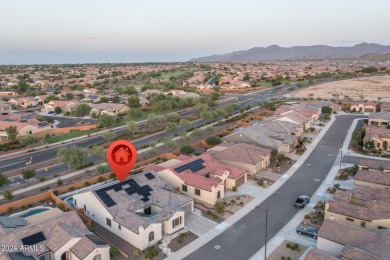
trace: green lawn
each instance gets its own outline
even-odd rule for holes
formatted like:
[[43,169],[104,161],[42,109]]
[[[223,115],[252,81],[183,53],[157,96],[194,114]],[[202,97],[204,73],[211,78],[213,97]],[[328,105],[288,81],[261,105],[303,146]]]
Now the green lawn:
[[180,76],[181,75],[185,73],[187,71],[175,71],[173,72],[161,73],[161,76],[158,78],[167,79],[168,79],[173,76],[174,77]]
[[48,142],[50,144],[52,143],[63,142],[63,141],[78,137],[86,135],[93,133],[95,133],[99,130],[96,129],[92,129],[94,130],[78,131],[72,131],[68,133],[52,137]]
[[[153,112],[150,111],[144,111],[143,113],[142,111],[142,116],[140,118],[134,119],[134,121],[138,122],[139,121],[146,120],[149,114]],[[115,127],[122,126],[126,124],[126,122],[133,120],[131,119],[127,118],[123,118],[118,120],[116,125],[115,126]]]

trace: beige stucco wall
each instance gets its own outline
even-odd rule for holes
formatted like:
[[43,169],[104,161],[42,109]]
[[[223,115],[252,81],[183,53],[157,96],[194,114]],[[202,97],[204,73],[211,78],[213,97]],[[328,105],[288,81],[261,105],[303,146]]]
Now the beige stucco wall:
[[324,251],[329,253],[335,256],[338,256],[344,247],[344,245],[337,243],[321,237],[318,237],[317,240],[317,248]]
[[[103,248],[98,247],[86,257],[82,260],[93,260],[94,257],[99,254],[101,255],[101,260],[110,260],[110,251],[109,253],[110,246]],[[73,258],[71,259],[73,260]]]
[[[359,219],[352,217],[343,215],[336,213],[328,211],[329,205],[327,202],[325,205],[325,219],[329,219],[333,218],[335,220],[343,222],[352,225],[360,227],[362,227],[360,223],[365,222],[365,228],[369,230],[377,230],[379,226],[384,227],[388,229],[390,228],[390,219],[384,219],[368,221]],[[353,219],[353,221],[350,221],[346,219],[349,218]]]
[[33,134],[49,130],[51,129],[51,125],[50,125],[43,127],[38,127],[31,125],[27,125],[18,131],[20,136],[25,136],[30,135],[30,130],[31,132],[31,134]]
[[379,126],[383,125],[387,125],[389,124],[389,120],[383,119],[369,119],[368,121],[368,125],[375,125]]
[[382,189],[389,188],[390,188],[390,186],[382,184],[373,183],[360,180],[355,180],[355,183],[356,185],[365,186],[376,188]]

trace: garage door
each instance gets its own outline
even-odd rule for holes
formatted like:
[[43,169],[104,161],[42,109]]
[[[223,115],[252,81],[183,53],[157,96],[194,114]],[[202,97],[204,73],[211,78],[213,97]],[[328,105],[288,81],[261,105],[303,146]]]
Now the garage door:
[[237,187],[243,184],[244,182],[245,184],[245,175],[242,176],[236,179],[235,184],[236,182],[236,187]]
[[374,112],[374,108],[365,108],[364,111],[367,112]]

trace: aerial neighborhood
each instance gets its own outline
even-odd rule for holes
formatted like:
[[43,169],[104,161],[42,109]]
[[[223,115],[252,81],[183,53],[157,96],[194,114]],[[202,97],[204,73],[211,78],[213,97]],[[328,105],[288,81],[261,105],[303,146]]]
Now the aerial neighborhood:
[[[259,241],[270,231],[263,245],[249,245],[253,259],[263,259],[264,251],[269,259],[390,259],[390,203],[389,180],[390,164],[390,95],[370,96],[360,91],[350,93],[358,76],[365,76],[361,80],[377,79],[377,88],[390,81],[386,67],[378,61],[354,60],[326,60],[322,61],[279,61],[256,63],[191,62],[181,63],[0,66],[0,195],[0,244],[15,246],[14,250],[2,250],[0,259],[86,259],[95,260],[118,259],[182,259],[189,256],[193,259],[204,259],[204,254],[212,252],[208,247],[210,235],[221,244],[224,237],[233,235],[235,228],[241,227],[247,231],[237,231],[237,239]],[[118,140],[128,140],[137,148],[137,160],[122,182],[118,179],[106,158],[106,152],[110,144]],[[122,150],[115,155],[117,162],[127,162],[128,151]],[[326,85],[343,83],[336,90]],[[370,75],[371,70],[382,75]]]

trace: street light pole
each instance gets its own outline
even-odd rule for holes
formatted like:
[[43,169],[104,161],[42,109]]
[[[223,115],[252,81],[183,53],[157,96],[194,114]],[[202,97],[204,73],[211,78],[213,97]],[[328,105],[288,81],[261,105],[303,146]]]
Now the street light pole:
[[265,219],[265,236],[264,253],[264,260],[268,259],[267,258],[267,239],[268,233],[267,235],[268,231],[268,209],[260,207],[261,206],[257,206],[255,207],[263,210],[264,210],[266,214]]

